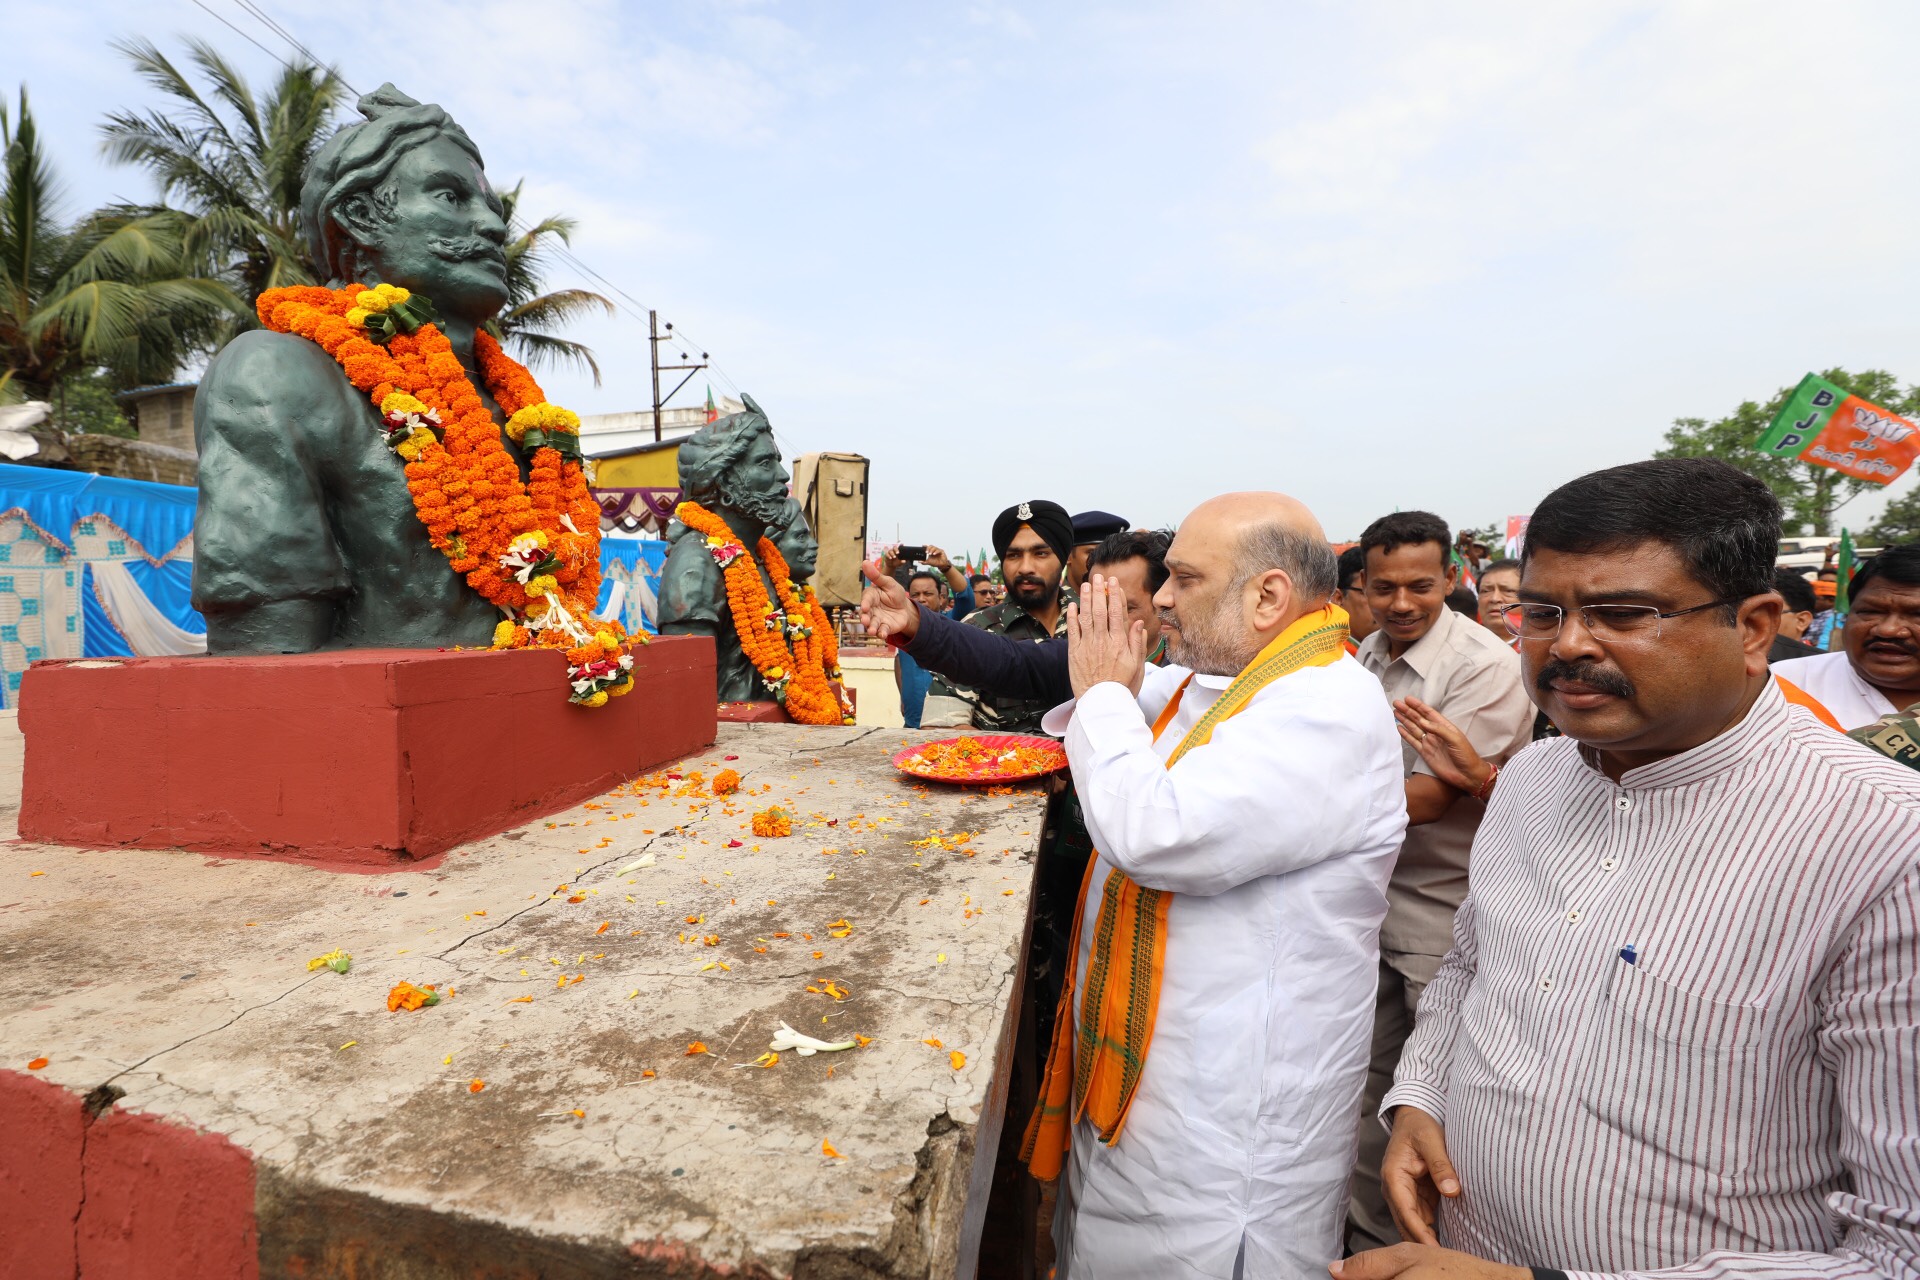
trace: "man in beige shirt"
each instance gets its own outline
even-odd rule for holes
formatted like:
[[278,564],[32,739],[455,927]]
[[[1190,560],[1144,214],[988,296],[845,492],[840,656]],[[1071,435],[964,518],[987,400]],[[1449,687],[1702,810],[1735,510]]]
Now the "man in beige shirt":
[[[1534,709],[1522,681],[1519,656],[1490,631],[1445,605],[1459,578],[1448,554],[1449,532],[1445,522],[1427,512],[1400,512],[1373,522],[1360,541],[1366,560],[1365,591],[1377,628],[1359,647],[1358,660],[1379,678],[1390,701],[1417,697],[1459,727],[1483,757],[1497,765],[1528,744]],[[1453,914],[1467,894],[1469,853],[1484,810],[1484,796],[1471,796],[1438,779],[1410,744],[1403,747],[1409,827],[1389,886],[1389,910],[1380,935],[1381,954],[1371,1063],[1359,1124],[1360,1145],[1349,1224],[1349,1246],[1356,1251],[1396,1243],[1400,1238],[1383,1196],[1378,1175],[1387,1135],[1375,1118],[1413,1024],[1421,994],[1435,975],[1451,944]]]

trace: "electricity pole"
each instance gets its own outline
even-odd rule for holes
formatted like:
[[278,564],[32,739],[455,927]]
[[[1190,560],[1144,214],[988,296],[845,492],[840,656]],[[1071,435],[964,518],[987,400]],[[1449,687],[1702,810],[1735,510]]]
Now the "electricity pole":
[[[701,351],[699,363],[668,365],[660,364],[659,344],[673,339],[673,324],[669,321],[665,327],[666,331],[663,335],[659,329],[656,311],[649,309],[649,333],[652,379],[653,406],[652,406],[655,441],[662,441],[661,409],[663,405],[682,389],[697,371],[708,367],[708,353]],[[663,399],[661,393],[660,374],[664,371],[670,372],[685,370],[686,374]],[[680,352],[680,360],[687,361],[688,353]]]

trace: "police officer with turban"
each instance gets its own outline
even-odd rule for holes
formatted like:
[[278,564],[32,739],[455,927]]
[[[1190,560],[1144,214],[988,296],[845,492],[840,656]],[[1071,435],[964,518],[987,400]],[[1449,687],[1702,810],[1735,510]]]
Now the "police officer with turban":
[[[1008,597],[999,605],[970,614],[964,624],[1017,639],[1043,641],[1065,633],[1065,606],[1073,600],[1062,579],[1074,545],[1073,523],[1064,507],[1049,500],[1030,500],[1008,508],[997,517],[991,530]],[[1050,704],[1043,700],[1000,696],[956,685],[937,675],[929,688],[921,723],[923,728],[965,726],[997,732],[1035,733]]]

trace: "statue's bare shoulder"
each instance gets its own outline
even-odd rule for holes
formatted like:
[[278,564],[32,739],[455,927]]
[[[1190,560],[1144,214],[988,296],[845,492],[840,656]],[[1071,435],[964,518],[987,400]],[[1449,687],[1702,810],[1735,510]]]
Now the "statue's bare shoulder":
[[217,440],[241,446],[263,437],[283,447],[292,439],[311,445],[338,436],[340,429],[356,422],[366,402],[329,355],[315,343],[293,335],[257,329],[234,337],[211,363],[196,395],[196,430],[203,454]]

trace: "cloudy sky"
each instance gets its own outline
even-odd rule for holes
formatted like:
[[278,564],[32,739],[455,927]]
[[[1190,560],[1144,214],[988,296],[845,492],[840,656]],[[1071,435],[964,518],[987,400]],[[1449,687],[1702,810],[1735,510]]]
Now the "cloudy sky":
[[[1819,368],[1879,366],[1920,381],[1911,300],[1920,255],[1911,149],[1920,97],[1907,54],[1920,36],[1920,9],[1900,3],[1307,3],[1076,5],[648,3],[578,0],[291,4],[257,1],[362,92],[385,80],[449,108],[479,141],[497,183],[526,179],[526,210],[578,216],[577,255],[639,303],[579,329],[606,367],[606,385],[550,374],[549,397],[586,413],[647,406],[644,307],[658,307],[717,361],[716,393],[745,388],[767,409],[788,450],[850,450],[871,456],[877,532],[978,548],[997,509],[1034,496],[1166,523],[1212,492],[1256,486],[1299,494],[1340,538],[1392,508],[1429,507],[1456,524],[1502,521],[1578,471],[1648,456],[1674,416],[1717,416]],[[104,109],[146,100],[108,39],[206,35],[262,79],[273,63],[214,14],[282,56],[288,49],[233,0],[11,0],[7,73],[25,80],[75,206],[151,195],[144,174],[103,164],[95,128]],[[1858,525],[1876,504],[1865,498],[1843,513]]]

